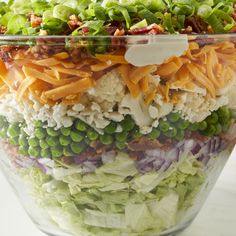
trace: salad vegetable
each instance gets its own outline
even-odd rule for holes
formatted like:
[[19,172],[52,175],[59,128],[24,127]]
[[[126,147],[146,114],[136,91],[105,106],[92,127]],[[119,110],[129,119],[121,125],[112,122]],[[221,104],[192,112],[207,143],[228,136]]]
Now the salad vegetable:
[[[162,229],[173,225],[176,221],[176,215],[178,210],[182,210],[192,204],[194,196],[203,182],[205,177],[201,169],[201,164],[193,158],[185,159],[180,163],[176,164],[177,172],[168,174],[148,173],[144,175],[140,175],[135,168],[134,161],[124,154],[118,153],[114,161],[108,162],[94,172],[86,175],[79,173],[77,169],[70,173],[64,168],[59,172],[64,173],[63,176],[58,176],[58,172],[55,166],[53,176],[43,174],[38,168],[34,167],[30,169],[23,170],[21,174],[30,182],[34,179],[38,182],[33,183],[35,196],[42,207],[46,208],[48,212],[57,223],[64,222],[62,227],[68,230],[72,229],[75,235],[86,232],[97,232],[101,235],[106,232],[119,235],[130,232],[130,230],[134,233],[159,233]],[[153,185],[153,189],[147,187],[156,178],[160,184]],[[132,176],[131,180],[126,179]],[[50,189],[54,191],[47,191]]]
[[[110,35],[141,34],[178,33],[217,33],[234,32],[235,24],[235,12],[233,0],[221,1],[200,1],[196,0],[186,1],[166,1],[162,0],[154,1],[145,1],[134,0],[130,1],[104,0],[93,1],[89,0],[78,1],[74,0],[70,1],[61,0],[57,1],[50,0],[50,1],[41,0],[33,1],[29,0],[25,1],[19,0],[13,1],[1,2],[1,14],[0,23],[2,27],[2,31],[6,34],[41,35],[47,34],[50,35],[54,34],[69,35]],[[147,28],[153,24],[158,25],[154,27]]]
[[[33,212],[33,219],[42,227],[51,225],[56,231],[78,236],[141,236],[165,234],[175,234],[191,221],[199,209],[199,202],[213,185],[213,180],[223,166],[231,151],[236,138],[235,112],[236,106],[235,92],[236,84],[236,48],[234,34],[221,35],[217,33],[234,33],[236,20],[235,1],[231,0],[220,1],[150,0],[146,1],[134,0],[49,0],[17,0],[0,3],[0,49],[0,150],[6,155],[0,155],[0,161],[10,175],[20,179],[15,186],[22,182],[21,194],[26,193],[24,199],[35,202],[40,211],[40,218]],[[49,227],[45,231],[50,231]]]

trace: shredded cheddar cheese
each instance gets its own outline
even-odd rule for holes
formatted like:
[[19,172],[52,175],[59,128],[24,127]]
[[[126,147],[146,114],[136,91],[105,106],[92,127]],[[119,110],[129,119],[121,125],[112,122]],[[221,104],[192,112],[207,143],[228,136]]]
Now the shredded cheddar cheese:
[[123,65],[119,67],[118,68],[118,69],[124,82],[127,86],[130,92],[133,97],[137,97],[140,93],[140,89],[139,84],[136,84],[131,81],[129,76],[130,66],[128,65]]
[[75,82],[70,83],[44,92],[44,97],[51,100],[55,101],[59,99],[64,98],[72,94],[77,94],[85,91],[92,87],[93,87],[94,83],[92,79],[88,77],[89,78],[84,78]]

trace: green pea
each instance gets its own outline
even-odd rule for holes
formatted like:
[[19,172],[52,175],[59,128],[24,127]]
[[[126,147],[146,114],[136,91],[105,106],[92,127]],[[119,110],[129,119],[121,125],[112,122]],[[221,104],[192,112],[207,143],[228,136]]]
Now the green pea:
[[70,135],[71,129],[69,128],[62,127],[60,130],[63,135],[65,136],[69,136]]
[[133,130],[131,135],[132,137],[132,139],[137,139],[143,136],[143,134],[139,131],[138,127],[137,129]]
[[20,154],[24,156],[25,156],[29,155],[28,150],[29,147],[27,146],[20,146],[18,152]]
[[20,133],[20,128],[18,123],[12,123],[14,124],[10,124],[7,130],[7,135],[10,137],[15,138],[13,137],[18,137]]
[[197,131],[199,128],[199,123],[195,122],[197,123],[194,123],[190,124],[189,128],[187,128],[191,131]]
[[28,135],[25,131],[25,126],[22,126],[20,129],[20,131],[21,135],[25,136],[29,136]]
[[56,137],[60,135],[60,131],[59,130],[55,130],[55,129],[51,127],[46,129],[48,135],[52,137]]
[[87,125],[82,121],[81,120],[77,120],[75,124],[75,128],[79,131],[85,131],[87,129]]
[[222,129],[224,132],[228,130],[230,126],[230,125],[229,121],[228,123],[222,124]]
[[0,137],[4,139],[8,138],[7,137],[7,127],[2,127],[0,130]]
[[219,115],[219,119],[221,123],[222,124],[223,124],[229,120],[231,116],[231,113],[229,109],[225,106],[221,107],[217,110],[218,117]]
[[43,126],[43,122],[39,120],[35,121],[34,122],[34,126],[39,128]]
[[182,130],[184,130],[188,128],[190,124],[190,122],[186,120],[183,120],[179,121],[179,123],[177,125],[178,128]]
[[5,118],[2,116],[0,116],[0,127],[4,127],[6,124],[7,123]]
[[51,152],[49,148],[45,149],[42,149],[40,152],[40,156],[46,158],[50,158],[51,156]]
[[72,143],[70,146],[72,151],[74,152],[72,153],[79,154],[83,151],[85,150],[86,146],[84,143]]
[[129,116],[126,116],[128,117],[124,117],[126,118],[120,122],[120,124],[122,128],[123,131],[130,131],[135,127],[135,123],[133,119]]
[[104,133],[111,134],[115,133],[117,126],[118,125],[114,122],[112,122],[107,126],[106,126],[104,130],[106,132]]
[[171,113],[167,116],[168,122],[169,120],[172,124],[173,123],[177,122],[180,118],[181,117],[180,114],[181,113],[175,112]]
[[176,128],[172,128],[168,130],[165,134],[166,137],[170,138],[174,138],[177,134],[177,129]]
[[116,141],[115,145],[117,146],[115,147],[121,150],[125,149],[127,146],[127,144],[123,142],[118,142]]
[[176,135],[175,138],[176,140],[180,141],[184,139],[185,135],[184,131],[182,130],[178,130]]
[[203,122],[199,122],[198,125],[198,129],[201,131],[205,130],[207,127],[208,126],[206,121],[201,121]]
[[206,122],[209,124],[216,124],[218,121],[218,116],[216,112],[213,112],[211,115],[206,118]]
[[57,158],[63,156],[63,152],[61,148],[55,147],[51,147],[50,149],[52,158]]
[[8,141],[9,141],[10,144],[14,145],[18,145],[18,137],[10,137]]
[[53,147],[58,145],[59,143],[59,138],[58,137],[54,137],[48,136],[46,139],[46,141],[48,145],[48,146]]
[[59,139],[59,143],[63,146],[66,146],[70,144],[71,142],[71,141],[70,137],[64,136],[65,135],[60,135]]
[[73,131],[71,131],[70,135],[71,139],[75,142],[81,142],[83,140],[83,136],[77,132]]
[[47,142],[45,141],[47,140],[40,140],[39,142],[39,146],[43,149],[47,149],[49,146]]
[[86,136],[83,140],[84,143],[88,145],[92,142],[90,141]]
[[73,152],[69,146],[66,147],[64,147],[63,150],[63,155],[67,157],[73,156],[76,154],[74,153]]
[[168,121],[160,120],[159,127],[160,131],[164,132],[164,133],[168,131],[170,127],[170,125]]
[[23,146],[27,146],[28,145],[28,141],[26,137],[27,136],[25,136],[21,134],[20,135],[18,139],[18,141],[19,145]]
[[203,135],[209,136],[213,136],[215,134],[216,130],[216,129],[214,125],[210,125],[207,127],[208,128],[203,131]]
[[34,147],[30,146],[28,150],[29,155],[33,157],[39,157],[40,153],[40,149],[38,147]]
[[39,145],[39,140],[36,138],[32,138],[34,137],[30,138],[29,137],[28,142],[29,146],[34,147],[40,146]]
[[222,131],[222,127],[219,123],[215,125],[216,131],[215,130],[215,135],[219,135]]
[[89,140],[94,141],[98,139],[99,135],[95,130],[91,129],[90,128],[87,132],[87,136]]
[[127,140],[128,134],[127,132],[122,132],[120,133],[116,133],[115,135],[115,139],[119,142],[125,142]]
[[106,134],[101,136],[100,135],[99,139],[101,143],[105,145],[109,145],[113,143],[113,137],[110,135]]
[[158,139],[160,135],[160,131],[158,129],[154,128],[153,128],[151,132],[147,135],[147,137],[153,140]]
[[42,139],[46,137],[47,134],[46,133],[45,129],[41,128],[36,128],[34,131],[35,138],[36,136],[38,139]]

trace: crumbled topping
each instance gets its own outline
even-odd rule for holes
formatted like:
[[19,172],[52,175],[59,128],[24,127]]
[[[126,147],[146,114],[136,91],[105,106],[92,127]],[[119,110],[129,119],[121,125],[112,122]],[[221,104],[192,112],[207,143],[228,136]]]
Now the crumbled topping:
[[211,112],[216,110],[220,107],[225,105],[228,104],[228,99],[226,96],[222,96],[215,98],[217,99],[209,98],[208,98],[200,94],[194,93],[183,92],[178,103],[175,106],[175,110],[181,112],[181,113],[185,119],[189,120],[191,122],[199,122],[203,120],[208,116],[212,113]]

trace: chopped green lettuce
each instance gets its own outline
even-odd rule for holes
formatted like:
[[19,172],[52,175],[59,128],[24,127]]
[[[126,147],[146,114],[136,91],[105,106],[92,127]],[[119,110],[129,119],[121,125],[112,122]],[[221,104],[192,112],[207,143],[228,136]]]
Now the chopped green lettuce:
[[134,164],[134,161],[125,154],[123,153],[119,153],[116,158],[115,161],[107,163],[101,167],[96,170],[96,174],[98,174],[99,176],[100,173],[111,174],[123,177],[124,178],[136,175],[138,172]]
[[[176,223],[178,213],[192,206],[194,200],[205,178],[203,171],[203,166],[190,155],[181,163],[173,168],[172,172],[164,173],[152,172],[141,175],[135,167],[134,160],[130,159],[128,155],[119,152],[114,161],[105,164],[97,169],[94,173],[83,173],[79,167],[77,172],[74,167],[63,168],[59,168],[55,166],[53,171],[49,172],[51,175],[43,173],[39,168],[33,168],[24,170],[23,175],[34,189],[33,193],[37,202],[59,227],[76,235],[103,236],[113,235],[117,236],[128,235],[153,235],[158,234],[163,230],[172,226]],[[57,179],[52,175],[56,173]]]
[[91,226],[95,226],[107,228],[121,229],[125,229],[126,227],[126,223],[125,218],[123,214],[105,213],[98,211],[91,210],[89,209],[85,209],[84,216],[84,223]]

